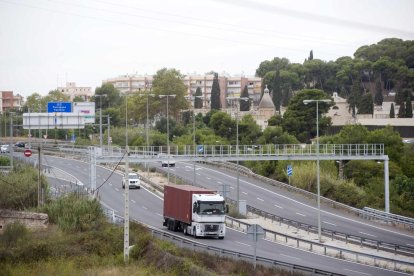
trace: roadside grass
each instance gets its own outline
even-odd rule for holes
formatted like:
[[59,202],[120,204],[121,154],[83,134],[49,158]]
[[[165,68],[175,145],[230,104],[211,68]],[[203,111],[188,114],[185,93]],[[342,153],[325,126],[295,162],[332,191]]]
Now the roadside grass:
[[[30,231],[20,224],[14,224],[8,225],[0,236],[0,275],[10,276],[19,275],[141,275],[298,275],[301,274],[265,267],[258,265],[255,271],[252,264],[247,262],[234,260],[216,255],[181,248],[168,241],[157,239],[142,225],[131,222],[130,227],[130,244],[134,245],[131,250],[129,263],[125,265],[123,255],[123,227],[111,224],[102,219],[102,213],[91,207],[95,206],[96,202],[82,197],[70,195],[48,205],[44,210],[50,212],[51,218],[56,224],[50,224],[48,228],[43,230]],[[86,227],[86,217],[91,220],[91,226]]]

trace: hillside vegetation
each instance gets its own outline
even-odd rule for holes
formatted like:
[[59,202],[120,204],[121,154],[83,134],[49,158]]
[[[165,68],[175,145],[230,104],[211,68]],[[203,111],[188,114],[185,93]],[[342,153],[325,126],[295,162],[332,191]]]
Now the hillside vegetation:
[[125,265],[123,258],[123,227],[118,226],[107,223],[102,212],[99,202],[95,200],[91,200],[72,194],[45,205],[42,211],[49,213],[51,224],[47,230],[37,231],[29,231],[22,225],[18,223],[9,225],[0,236],[0,275],[12,276],[29,275],[299,275],[281,270],[265,268],[260,266],[254,271],[252,264],[179,248],[167,241],[154,238],[148,230],[139,224],[131,223],[130,228],[130,244],[135,246],[131,250],[129,264]]

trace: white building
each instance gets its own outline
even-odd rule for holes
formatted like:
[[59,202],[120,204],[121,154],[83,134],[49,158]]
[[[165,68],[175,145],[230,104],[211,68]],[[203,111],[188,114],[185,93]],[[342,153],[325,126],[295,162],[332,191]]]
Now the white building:
[[58,87],[57,90],[61,92],[65,95],[70,97],[70,102],[71,100],[72,102],[75,97],[80,97],[85,101],[89,101],[89,100],[93,95],[94,94],[91,87],[77,87],[75,82],[67,82],[65,87]]

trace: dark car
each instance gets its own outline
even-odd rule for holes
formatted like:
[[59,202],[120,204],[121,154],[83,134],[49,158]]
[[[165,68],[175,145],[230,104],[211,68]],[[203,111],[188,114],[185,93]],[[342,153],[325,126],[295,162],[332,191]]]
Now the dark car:
[[23,142],[18,142],[14,145],[17,147],[25,148],[23,147],[25,147],[25,143]]

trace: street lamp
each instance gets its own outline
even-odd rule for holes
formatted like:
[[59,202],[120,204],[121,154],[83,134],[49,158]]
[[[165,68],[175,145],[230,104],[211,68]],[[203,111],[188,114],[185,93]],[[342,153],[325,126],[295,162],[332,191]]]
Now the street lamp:
[[99,114],[100,120],[99,128],[100,134],[99,138],[100,140],[100,147],[102,150],[102,145],[103,141],[102,136],[102,97],[107,97],[107,95],[105,94],[101,94],[99,95],[95,95],[95,99],[97,97],[99,97],[100,101],[100,116]]
[[[194,101],[192,106],[193,112],[193,137],[194,155],[194,159],[196,155],[196,140],[195,123],[195,99],[198,98],[203,98],[203,96],[187,96],[186,99],[188,99],[192,101]],[[196,186],[196,163],[194,160],[193,165],[193,186]]]
[[239,213],[240,211],[240,197],[239,178],[239,174],[240,176],[239,169],[239,140],[238,121],[238,117],[240,106],[240,102],[241,100],[245,101],[249,101],[251,99],[247,97],[228,97],[225,99],[232,100],[237,100],[236,119],[236,146],[237,166],[237,191],[236,189],[237,197],[237,209]]
[[13,170],[13,157],[14,153],[13,136],[13,114],[15,114],[15,112],[9,112],[10,122],[10,150],[9,148],[10,156],[10,165]]
[[319,110],[318,106],[320,101],[321,102],[329,103],[332,101],[327,99],[326,99],[323,99],[319,100],[303,100],[303,103],[306,105],[313,102],[316,102],[316,122],[317,136],[316,134],[317,149],[316,154],[317,152],[317,196],[318,216],[318,239],[320,243],[321,241],[321,220],[320,199],[320,177],[319,156]]
[[[151,93],[147,93],[143,94],[139,94],[139,96],[146,96],[146,127],[145,125],[146,131],[146,141],[147,151],[149,151],[149,97],[155,97],[155,94]],[[146,161],[145,165],[147,168],[147,175],[149,178],[149,166],[147,162]]]
[[[176,96],[176,94],[170,94],[168,95],[159,95],[160,98],[162,98],[166,97],[167,99],[167,135],[167,161],[170,157],[170,153],[169,138],[169,97],[175,98]],[[169,184],[170,176],[169,172],[170,162],[168,161],[167,179],[167,183]]]

